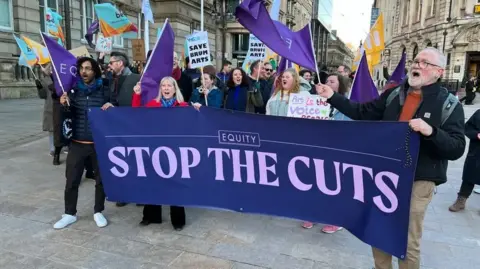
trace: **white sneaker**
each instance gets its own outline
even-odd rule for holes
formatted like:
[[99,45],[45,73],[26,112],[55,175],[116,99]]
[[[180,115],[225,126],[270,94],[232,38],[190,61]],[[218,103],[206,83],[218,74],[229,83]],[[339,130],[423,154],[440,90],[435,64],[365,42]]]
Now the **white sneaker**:
[[100,228],[106,227],[108,224],[107,220],[102,213],[95,213],[94,215],[94,219],[96,223],[96,225]]
[[70,225],[76,222],[77,221],[77,217],[72,215],[64,214],[63,214],[61,219],[54,224],[54,229],[61,229],[65,228]]

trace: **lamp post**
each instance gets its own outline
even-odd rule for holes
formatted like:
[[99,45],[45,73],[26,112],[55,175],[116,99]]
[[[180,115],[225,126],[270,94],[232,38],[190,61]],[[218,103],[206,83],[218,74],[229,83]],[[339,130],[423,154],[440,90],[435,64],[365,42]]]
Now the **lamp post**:
[[64,19],[65,25],[65,36],[66,48],[67,50],[71,50],[71,25],[70,6],[70,0],[64,0],[64,5],[65,17],[64,15],[65,21]]

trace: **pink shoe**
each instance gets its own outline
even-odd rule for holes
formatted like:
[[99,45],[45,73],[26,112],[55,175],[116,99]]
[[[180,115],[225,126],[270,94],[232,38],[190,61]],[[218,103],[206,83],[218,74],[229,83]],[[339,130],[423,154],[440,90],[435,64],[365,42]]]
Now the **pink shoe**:
[[325,233],[330,234],[334,233],[343,229],[343,227],[340,227],[331,225],[327,225],[323,227],[321,231]]
[[304,222],[302,225],[303,228],[307,229],[311,229],[314,225],[313,223],[309,222]]

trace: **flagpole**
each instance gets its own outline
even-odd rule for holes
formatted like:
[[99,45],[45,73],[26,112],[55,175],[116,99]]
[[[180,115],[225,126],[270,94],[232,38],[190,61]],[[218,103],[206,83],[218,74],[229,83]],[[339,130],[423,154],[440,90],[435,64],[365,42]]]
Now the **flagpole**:
[[204,0],[201,0],[201,5],[200,9],[201,15],[200,13],[201,17],[201,31],[204,31]]
[[31,71],[32,75],[34,76],[35,80],[39,80],[38,79],[33,70],[31,66],[28,66]]
[[318,68],[318,64],[316,58],[316,53],[314,49],[313,40],[314,40],[313,38],[312,29],[312,25],[313,24],[309,23],[309,29],[311,40],[311,46],[314,58],[316,71],[319,82],[320,83],[321,83],[320,80],[320,74]]
[[144,31],[144,35],[145,51],[146,55],[148,54],[149,48],[149,21],[144,17],[144,23],[145,23],[144,27],[145,27]]

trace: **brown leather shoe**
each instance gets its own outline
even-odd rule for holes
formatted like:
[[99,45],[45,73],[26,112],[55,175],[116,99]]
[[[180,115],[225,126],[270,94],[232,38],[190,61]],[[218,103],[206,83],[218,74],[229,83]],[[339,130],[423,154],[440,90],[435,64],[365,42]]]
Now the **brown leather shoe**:
[[467,198],[460,196],[458,196],[457,199],[454,204],[449,207],[449,211],[453,212],[457,212],[461,211],[465,209],[466,203]]

